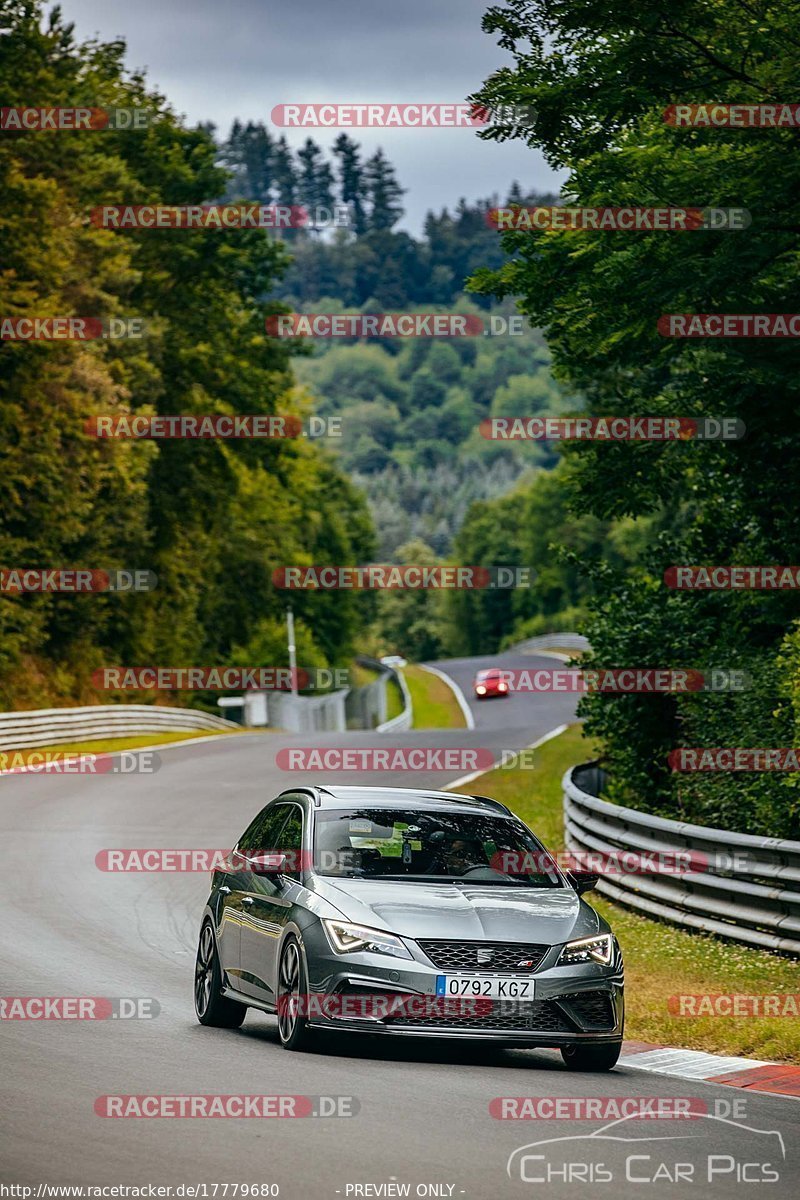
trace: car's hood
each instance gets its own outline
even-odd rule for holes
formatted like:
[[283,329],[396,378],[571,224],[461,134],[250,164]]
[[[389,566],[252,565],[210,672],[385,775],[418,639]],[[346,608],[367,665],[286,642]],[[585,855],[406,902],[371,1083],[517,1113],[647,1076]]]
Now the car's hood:
[[322,877],[317,876],[315,888],[349,920],[396,933],[414,939],[424,938],[507,941],[555,944],[595,933],[599,927],[598,915],[570,889],[546,889],[469,884],[412,882]]

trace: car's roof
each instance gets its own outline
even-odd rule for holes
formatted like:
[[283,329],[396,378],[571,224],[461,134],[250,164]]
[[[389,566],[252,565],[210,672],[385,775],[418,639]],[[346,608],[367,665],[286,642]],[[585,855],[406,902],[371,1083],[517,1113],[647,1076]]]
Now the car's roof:
[[477,677],[482,678],[498,675],[499,676],[502,672],[501,668],[486,668],[488,669],[483,669],[477,672]]
[[309,790],[314,791],[316,806],[327,809],[350,807],[368,802],[376,807],[449,810],[454,811],[471,811],[480,810],[511,815],[501,802],[479,796],[470,796],[435,790],[353,785],[317,786]]

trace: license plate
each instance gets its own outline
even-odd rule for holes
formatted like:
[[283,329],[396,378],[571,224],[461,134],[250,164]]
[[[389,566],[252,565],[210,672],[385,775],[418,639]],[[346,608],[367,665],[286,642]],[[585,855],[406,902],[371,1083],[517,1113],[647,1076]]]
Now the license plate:
[[531,979],[521,979],[517,976],[489,976],[437,975],[436,992],[437,996],[458,997],[487,997],[493,999],[513,999],[532,1000],[534,996],[535,981]]

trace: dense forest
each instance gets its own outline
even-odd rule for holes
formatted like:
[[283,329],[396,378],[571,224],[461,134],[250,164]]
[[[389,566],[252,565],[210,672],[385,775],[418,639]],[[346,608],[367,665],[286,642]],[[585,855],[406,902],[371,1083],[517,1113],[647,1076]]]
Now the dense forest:
[[[0,602],[0,702],[9,708],[110,699],[92,690],[92,671],[110,663],[281,663],[285,657],[285,597],[271,584],[272,569],[287,562],[353,562],[396,557],[421,538],[425,555],[447,555],[472,501],[502,495],[532,468],[553,465],[556,457],[544,446],[503,447],[480,438],[477,423],[493,411],[563,409],[567,396],[552,378],[544,339],[529,328],[519,337],[355,341],[311,347],[267,337],[264,316],[286,308],[416,308],[511,313],[513,306],[464,296],[464,280],[471,269],[503,262],[499,238],[485,216],[497,197],[428,215],[421,239],[398,230],[403,191],[387,158],[380,151],[364,162],[358,144],[342,135],[329,160],[310,139],[295,152],[260,125],[235,123],[225,141],[210,127],[188,128],[140,76],[126,71],[123,42],[79,44],[56,10],[46,18],[35,0],[4,0],[0,58],[8,103],[146,109],[148,127],[56,136],[10,129],[0,133],[0,162],[7,200],[0,218],[0,295],[3,316],[58,315],[142,320],[143,339],[2,343],[0,409],[3,424],[2,563],[13,566],[148,569],[159,581],[153,592],[115,595],[4,594]],[[101,414],[307,413],[312,405],[321,416],[341,416],[341,441],[98,441],[87,434],[87,422]],[[123,197],[131,203],[193,204],[235,199],[321,208],[346,204],[350,219],[345,229],[247,230],[112,230],[95,227],[90,212]],[[356,651],[388,644],[376,597],[341,594],[295,596],[298,651],[305,665],[345,665]],[[214,695],[165,697],[215,706]],[[513,184],[511,200],[535,200]]]
[[[295,376],[310,392],[316,412],[342,418],[342,441],[335,447],[342,466],[367,495],[376,529],[379,557],[392,559],[409,539],[422,539],[438,556],[449,553],[471,502],[504,495],[528,468],[555,465],[555,454],[544,444],[496,444],[479,436],[479,422],[490,415],[560,412],[577,403],[553,381],[544,339],[526,323],[521,336],[437,339],[316,340],[309,357],[295,361]],[[427,215],[420,239],[396,228],[403,214],[403,189],[389,160],[381,150],[365,160],[358,143],[344,132],[336,138],[330,157],[310,138],[295,152],[283,136],[275,139],[263,123],[237,121],[219,145],[218,161],[231,173],[224,200],[246,199],[289,206],[302,204],[310,214],[347,210],[347,227],[298,228],[282,234],[293,260],[270,294],[297,311],[449,311],[507,315],[517,312],[513,303],[497,304],[488,297],[465,295],[465,281],[477,268],[499,268],[504,259],[500,238],[486,215],[502,201],[497,195]],[[557,197],[526,192],[514,182],[502,204],[549,204]]]
[[[288,261],[285,245],[261,231],[149,230],[123,233],[92,226],[89,211],[102,202],[198,203],[223,193],[228,181],[208,131],[186,128],[161,97],[125,69],[123,43],[78,45],[56,9],[48,19],[37,2],[3,0],[0,65],[7,105],[48,105],[140,108],[154,115],[146,129],[61,133],[0,133],[0,163],[5,199],[0,216],[0,306],[4,315],[68,315],[143,318],[146,336],[137,340],[3,342],[0,358],[2,564],[7,567],[148,568],[159,578],[153,592],[124,595],[4,595],[0,600],[0,702],[4,708],[98,700],[89,683],[93,668],[110,663],[180,665],[283,660],[285,598],[270,585],[272,569],[288,561],[360,562],[374,553],[373,531],[364,499],[331,458],[310,441],[99,441],[86,435],[86,420],[102,412],[270,414],[296,411],[288,346],[265,335],[265,298]],[[364,614],[358,597],[331,594],[314,597],[313,633],[302,596],[297,601],[299,654],[310,665],[347,661],[360,640]]]
[[[666,759],[673,746],[792,746],[800,733],[800,608],[795,591],[677,592],[664,585],[672,564],[788,564],[798,562],[798,348],[793,340],[661,337],[657,318],[668,313],[800,311],[798,146],[795,129],[676,128],[663,119],[668,105],[705,95],[732,102],[780,100],[794,76],[800,7],[790,0],[759,23],[738,0],[678,0],[663,12],[589,0],[508,0],[490,9],[483,24],[512,58],[472,98],[481,104],[534,104],[538,122],[519,134],[568,177],[561,199],[577,205],[695,204],[748,208],[753,218],[747,232],[628,233],[578,229],[496,232],[485,217],[497,196],[429,214],[420,238],[400,230],[404,188],[382,150],[365,159],[357,142],[342,134],[329,156],[309,138],[298,150],[257,123],[188,128],[140,76],[125,71],[123,43],[78,45],[56,11],[46,19],[37,0],[1,0],[0,64],[8,103],[144,107],[156,115],[147,128],[68,136],[0,134],[0,162],[7,203],[0,212],[0,292],[4,316],[55,314],[143,318],[145,338],[125,341],[3,343],[0,364],[3,565],[147,568],[159,577],[155,591],[133,595],[0,597],[0,687],[5,708],[92,700],[91,670],[107,663],[282,663],[285,597],[271,585],[272,570],[285,563],[462,562],[532,567],[532,588],[488,593],[295,594],[299,656],[306,665],[343,665],[363,648],[423,658],[448,653],[492,653],[526,634],[578,627],[591,638],[590,665],[746,668],[754,684],[741,694],[587,697],[582,711],[612,770],[610,795],[659,812],[745,830],[798,837],[800,797],[796,778],[756,772],[671,774]],[[488,443],[477,430],[484,416],[575,412],[739,418],[748,431],[742,442],[515,444]],[[307,342],[267,337],[264,317],[283,311],[394,311],[403,309],[525,315],[523,337]],[[98,442],[85,434],[86,420],[100,413],[245,413],[308,412],[342,417],[341,441]],[[120,200],[179,204],[241,199],[348,209],[348,225],[285,231],[115,231],[91,225],[91,207]],[[551,203],[514,184],[504,202]]]
[[[664,572],[673,564],[789,564],[798,563],[800,352],[793,339],[661,337],[656,323],[663,313],[793,313],[800,310],[800,159],[796,127],[677,126],[666,118],[676,103],[781,104],[796,78],[800,7],[796,1],[753,5],[735,0],[684,0],[649,10],[591,0],[507,0],[489,9],[483,25],[512,54],[513,64],[497,72],[473,98],[488,105],[525,99],[539,114],[529,139],[554,167],[570,172],[563,195],[578,205],[687,204],[747,208],[753,221],[744,233],[653,234],[572,230],[502,234],[507,259],[499,269],[478,270],[470,285],[484,296],[515,297],[533,325],[544,329],[558,379],[585,396],[588,411],[600,415],[728,416],[745,422],[744,441],[619,444],[574,443],[566,449],[563,478],[571,511],[615,526],[611,546],[625,555],[571,556],[593,582],[586,631],[593,645],[592,665],[740,667],[750,671],[753,686],[739,693],[668,696],[590,696],[582,703],[588,730],[601,739],[612,774],[611,794],[656,810],[717,826],[795,837],[800,833],[800,792],[796,775],[761,771],[670,774],[667,754],[673,746],[794,746],[800,733],[800,606],[796,590],[681,592],[665,587]],[[483,514],[490,529],[503,500]]]

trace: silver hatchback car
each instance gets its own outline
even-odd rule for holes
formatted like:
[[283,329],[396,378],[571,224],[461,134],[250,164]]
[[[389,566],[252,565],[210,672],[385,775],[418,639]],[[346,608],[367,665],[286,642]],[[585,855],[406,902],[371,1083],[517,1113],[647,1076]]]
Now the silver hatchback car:
[[281,1042],[289,1050],[303,1049],[318,1030],[487,1040],[515,1047],[558,1047],[567,1065],[577,1070],[610,1070],[619,1058],[624,1018],[622,954],[608,925],[581,896],[598,881],[593,873],[563,872],[530,830],[502,804],[489,798],[392,788],[314,786],[287,790],[266,806],[239,839],[224,870],[215,872],[201,927],[195,974],[195,1012],[203,1025],[240,1027],[248,1007],[276,1014]]

